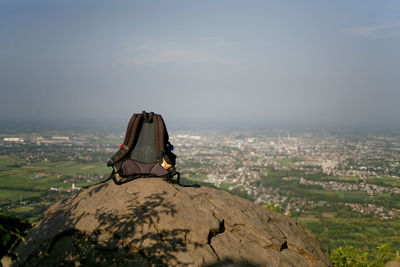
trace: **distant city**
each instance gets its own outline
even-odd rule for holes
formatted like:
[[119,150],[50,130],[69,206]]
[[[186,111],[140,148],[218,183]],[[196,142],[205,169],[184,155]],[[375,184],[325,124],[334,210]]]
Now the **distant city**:
[[[301,185],[311,185],[315,187],[320,187],[327,191],[361,191],[370,196],[383,193],[400,194],[400,187],[384,186],[370,183],[369,180],[376,182],[376,178],[391,178],[400,182],[400,139],[396,137],[369,137],[341,136],[324,133],[280,134],[276,133],[272,135],[243,133],[215,133],[204,135],[197,135],[193,134],[176,134],[171,138],[175,143],[183,168],[183,173],[188,172],[195,177],[202,176],[209,182],[218,186],[228,186],[229,191],[235,188],[242,189],[257,202],[263,203],[272,201],[283,207],[287,214],[292,210],[299,211],[302,206],[310,204],[305,199],[294,197],[289,199],[286,192],[282,192],[279,188],[265,187],[260,183],[263,179],[268,179],[269,170],[287,170],[294,169],[307,174],[320,174],[324,181],[307,180],[303,177],[282,177],[283,182],[290,180]],[[400,218],[400,209],[387,209],[373,205],[366,204],[362,207],[343,202],[358,212],[373,214],[383,219],[396,217]],[[319,205],[329,205],[329,203],[320,202]]]
[[[278,205],[283,212],[307,226],[313,231],[316,223],[351,216],[376,221],[398,220],[400,216],[400,135],[393,134],[349,133],[333,133],[321,130],[291,132],[281,130],[267,131],[170,131],[170,141],[174,146],[174,152],[177,156],[177,168],[181,173],[185,183],[199,183],[216,187],[248,199],[256,203]],[[78,130],[59,131],[39,130],[37,131],[4,131],[0,133],[0,211],[8,211],[29,218],[32,222],[54,201],[79,191],[81,187],[95,183],[107,178],[111,170],[104,165],[118,149],[125,133],[116,131]],[[327,249],[331,248],[328,241]]]

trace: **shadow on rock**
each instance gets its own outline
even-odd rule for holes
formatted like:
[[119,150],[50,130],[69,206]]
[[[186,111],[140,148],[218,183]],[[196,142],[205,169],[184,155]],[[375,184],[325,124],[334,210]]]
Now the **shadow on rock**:
[[[185,228],[159,229],[157,224],[162,216],[175,216],[175,205],[165,201],[165,193],[148,195],[138,203],[137,198],[138,193],[131,193],[129,199],[129,203],[125,203],[127,210],[122,215],[118,215],[101,208],[95,210],[94,218],[85,221],[90,215],[90,211],[81,211],[80,202],[74,202],[76,196],[59,203],[54,212],[41,219],[40,225],[26,242],[32,246],[24,246],[27,250],[18,254],[28,254],[26,258],[21,257],[18,266],[46,265],[71,264],[79,263],[85,265],[98,264],[114,266],[130,264],[137,266],[162,265],[168,262],[179,265],[183,264],[174,256],[174,252],[185,252],[187,244],[186,236],[190,230]],[[110,185],[106,183],[93,188],[88,192],[88,196],[92,198],[96,194]],[[75,226],[81,224],[88,224],[78,228],[88,228],[89,231],[77,230]],[[202,244],[193,243],[189,244],[196,247]],[[37,242],[42,242],[39,247],[35,246]],[[30,249],[34,247],[39,248],[35,251]]]

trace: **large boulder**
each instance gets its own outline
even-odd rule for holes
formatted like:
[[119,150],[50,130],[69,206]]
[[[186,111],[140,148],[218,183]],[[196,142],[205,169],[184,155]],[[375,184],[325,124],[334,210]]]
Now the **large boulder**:
[[206,187],[184,187],[160,178],[143,178],[121,185],[116,185],[111,181],[84,189],[72,196],[51,206],[33,226],[24,242],[15,247],[13,251],[19,260],[12,265],[32,266],[81,265],[120,266],[163,266],[167,265],[192,266],[331,266],[329,260],[317,243],[315,238],[289,217],[268,211],[249,201],[219,190]]

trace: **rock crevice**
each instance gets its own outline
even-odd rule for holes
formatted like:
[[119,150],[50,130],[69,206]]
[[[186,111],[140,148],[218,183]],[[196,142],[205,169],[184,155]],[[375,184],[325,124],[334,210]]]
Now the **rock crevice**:
[[225,223],[223,219],[220,223],[218,228],[216,229],[210,229],[208,236],[208,241],[207,243],[213,251],[218,259],[219,262],[220,258],[216,251],[215,250],[212,245],[212,238],[217,235],[223,233],[224,233],[225,229]]

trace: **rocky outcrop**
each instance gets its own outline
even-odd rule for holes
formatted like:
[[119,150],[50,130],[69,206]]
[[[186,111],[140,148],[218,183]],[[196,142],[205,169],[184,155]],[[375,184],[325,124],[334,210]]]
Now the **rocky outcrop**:
[[47,210],[29,232],[26,241],[19,244],[13,251],[20,261],[13,265],[46,266],[65,264],[70,265],[129,266],[162,266],[166,265],[193,266],[330,266],[331,264],[316,242],[315,238],[289,217],[268,211],[257,205],[228,193],[207,187],[183,187],[159,178],[143,178],[118,186],[111,181],[90,187],[69,198],[55,204]]

